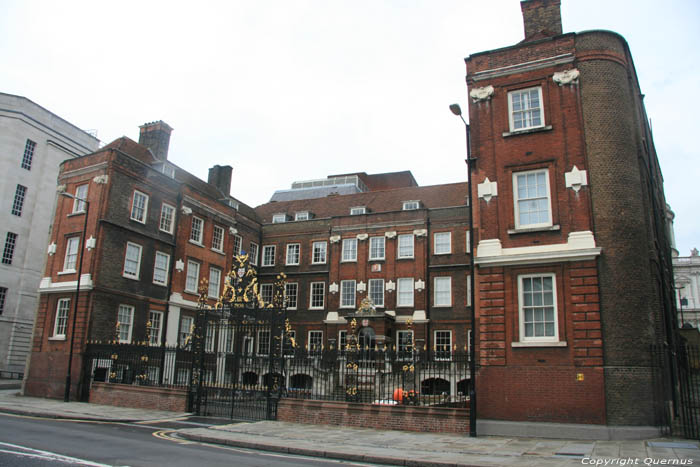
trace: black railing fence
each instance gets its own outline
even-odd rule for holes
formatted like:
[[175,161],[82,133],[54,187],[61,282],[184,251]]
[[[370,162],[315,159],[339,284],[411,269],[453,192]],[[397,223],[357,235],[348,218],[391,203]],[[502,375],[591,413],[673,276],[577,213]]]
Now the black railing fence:
[[663,428],[665,434],[682,436],[691,439],[700,439],[700,347],[686,344],[674,346],[659,346],[655,345],[651,348],[654,367],[657,424]]
[[[465,407],[468,400],[470,379],[468,353],[456,351],[424,351],[402,352],[366,349],[358,352],[344,352],[332,349],[313,350],[287,348],[277,368],[282,371],[270,372],[270,356],[254,352],[230,353],[223,350],[204,352],[202,385],[209,388],[211,404],[220,392],[222,401],[233,401],[248,394],[272,391],[288,398],[344,401],[378,404],[402,404],[453,407]],[[88,344],[85,355],[86,375],[93,381],[189,389],[193,364],[192,351],[182,348],[127,344]]]
[[356,352],[345,352],[329,349],[317,350],[295,349],[285,352],[285,396],[291,398],[356,402],[376,404],[399,404],[465,407],[468,399],[470,379],[469,370],[469,353],[452,351],[416,351],[401,352],[377,349],[367,349]]
[[98,381],[115,383],[180,388],[189,388],[192,365],[192,352],[188,349],[177,347],[164,347],[144,345],[111,343],[107,344],[88,344],[85,353],[85,374],[93,381]]

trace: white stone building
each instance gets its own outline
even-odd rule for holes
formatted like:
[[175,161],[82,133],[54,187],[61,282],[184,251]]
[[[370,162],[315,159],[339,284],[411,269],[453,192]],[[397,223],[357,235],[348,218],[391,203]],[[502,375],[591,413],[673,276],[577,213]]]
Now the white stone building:
[[673,262],[675,285],[677,290],[678,322],[680,327],[689,324],[695,328],[700,329],[700,256],[697,248],[693,248],[690,255],[684,257],[678,256],[673,258]]
[[30,344],[38,297],[37,290],[45,264],[49,234],[56,200],[56,187],[59,164],[65,160],[93,152],[99,148],[98,139],[24,97],[0,93],[0,205],[0,371],[23,372]]

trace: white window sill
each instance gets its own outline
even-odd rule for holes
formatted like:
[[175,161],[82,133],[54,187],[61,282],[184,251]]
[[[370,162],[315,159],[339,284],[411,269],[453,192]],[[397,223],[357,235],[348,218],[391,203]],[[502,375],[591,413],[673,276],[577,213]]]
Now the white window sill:
[[536,232],[555,231],[560,231],[560,225],[555,225],[534,227],[523,227],[512,229],[508,229],[507,233],[510,235],[516,234]]
[[73,270],[66,270],[58,272],[57,275],[61,276],[62,275],[74,274],[77,272],[74,268]]
[[200,247],[204,247],[204,245],[202,243],[195,241],[191,239],[188,240],[189,243]]
[[123,274],[123,277],[128,279],[138,281],[139,279],[139,277],[135,276],[131,276]]
[[451,251],[449,252],[435,252],[434,255],[437,256],[449,255],[452,254]]
[[544,341],[540,342],[536,341],[527,341],[525,342],[512,342],[511,345],[514,348],[527,348],[550,347],[567,347],[567,341],[554,341],[548,342]]
[[552,125],[545,125],[547,126],[534,127],[516,130],[508,132],[503,132],[502,135],[504,137],[516,136],[517,135],[534,133],[539,132],[552,130]]
[[414,304],[397,304],[396,308],[409,308],[414,307]]
[[367,261],[385,261],[385,258],[383,257],[381,258],[371,258]]
[[163,287],[167,286],[167,283],[152,282],[154,283],[152,284],[159,286],[163,286]]
[[145,221],[133,218],[130,218],[130,220],[137,222],[141,224],[145,225],[146,222]]
[[358,261],[355,259],[353,260],[341,260],[341,263],[355,263]]
[[396,259],[401,260],[412,260],[416,258],[413,256],[406,256],[404,257],[399,257]]
[[189,290],[187,289],[182,290],[186,293],[187,293],[195,295],[199,295],[200,294],[196,291]]
[[171,235],[173,235],[173,232],[172,231],[162,230],[164,229],[159,229],[160,232],[165,233]]
[[309,307],[309,310],[312,311],[322,311],[326,308],[324,307],[317,308],[313,307]]
[[60,335],[56,336],[53,336],[48,338],[49,341],[64,341],[66,340],[66,336],[64,335]]
[[433,305],[433,308],[450,308],[453,306],[450,304],[448,305]]
[[324,265],[326,264],[325,260],[324,262],[313,262],[310,264],[315,265]]
[[355,309],[355,305],[343,305],[338,307],[340,308],[338,309],[342,309],[346,310],[351,309],[349,310]]
[[285,263],[285,266],[298,266],[301,264],[299,263]]
[[223,256],[225,256],[225,255],[224,251],[218,249],[212,248],[211,247],[211,251],[212,251]]
[[85,214],[85,213],[84,209],[83,211],[78,211],[69,213],[67,216],[68,217],[76,216]]

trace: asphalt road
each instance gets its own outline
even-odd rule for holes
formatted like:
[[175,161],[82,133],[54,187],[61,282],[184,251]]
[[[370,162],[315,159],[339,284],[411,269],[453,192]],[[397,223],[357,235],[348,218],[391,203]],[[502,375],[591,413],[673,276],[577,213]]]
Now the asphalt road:
[[173,429],[211,422],[207,420],[195,419],[178,422],[159,422],[148,425],[136,424],[66,421],[0,414],[0,467],[11,466],[52,467],[72,465],[101,467],[112,466],[188,466],[208,467],[213,466],[334,466],[347,465],[366,466],[370,464],[354,463],[255,451],[221,446],[210,445],[177,439]]

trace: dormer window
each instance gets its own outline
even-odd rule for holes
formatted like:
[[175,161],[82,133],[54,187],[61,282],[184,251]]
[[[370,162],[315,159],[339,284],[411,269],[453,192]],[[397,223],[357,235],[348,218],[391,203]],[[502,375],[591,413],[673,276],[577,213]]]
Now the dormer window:
[[356,207],[352,207],[350,210],[350,215],[359,215],[366,214],[367,212],[367,210],[365,206],[358,206]]
[[157,167],[160,172],[169,177],[174,179],[175,177],[175,168],[172,166],[166,163],[162,163]]
[[302,212],[297,212],[295,215],[295,221],[303,221],[310,220],[312,217],[311,213],[307,211],[300,211]]
[[403,204],[403,210],[416,210],[420,208],[420,201],[416,200],[412,200],[408,201],[404,201]]
[[279,213],[281,214],[274,214],[272,218],[272,223],[283,223],[287,221],[287,215],[283,213]]

